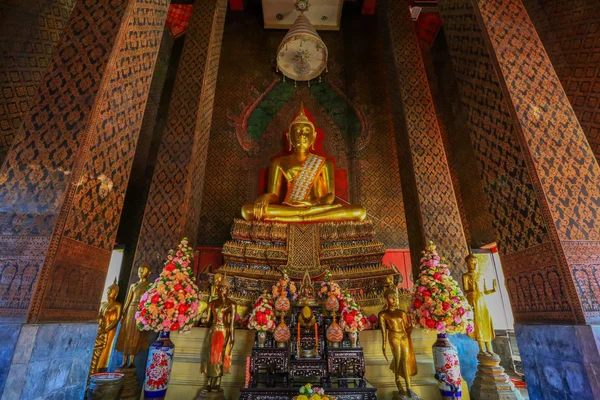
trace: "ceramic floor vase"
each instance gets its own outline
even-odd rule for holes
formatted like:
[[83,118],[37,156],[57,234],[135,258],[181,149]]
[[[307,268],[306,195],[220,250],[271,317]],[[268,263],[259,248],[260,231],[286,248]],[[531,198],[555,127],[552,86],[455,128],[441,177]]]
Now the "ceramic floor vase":
[[170,332],[161,332],[158,339],[150,345],[145,375],[144,388],[144,393],[145,399],[161,399],[165,397],[169,382],[173,358],[175,347],[169,336]]
[[461,385],[462,380],[460,370],[458,354],[456,347],[451,343],[446,334],[438,334],[436,342],[432,346],[435,370],[435,378],[437,379],[442,399],[445,400],[462,398]]

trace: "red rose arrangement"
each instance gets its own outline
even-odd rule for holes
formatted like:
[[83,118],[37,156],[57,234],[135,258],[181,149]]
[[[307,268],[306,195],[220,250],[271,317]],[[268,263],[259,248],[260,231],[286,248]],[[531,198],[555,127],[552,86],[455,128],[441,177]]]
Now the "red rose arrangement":
[[345,332],[358,332],[364,330],[368,326],[368,322],[362,313],[358,305],[350,293],[344,292],[340,301],[341,316],[340,319],[340,325]]
[[253,307],[253,309],[248,322],[248,329],[253,329],[259,331],[273,331],[275,328],[275,316],[271,294],[264,293],[258,298]]
[[430,242],[421,259],[421,270],[418,279],[415,283],[411,309],[410,313],[416,327],[448,334],[463,333],[471,333],[473,329],[473,315],[472,310],[457,282],[453,279],[447,266],[439,256],[434,243]]
[[188,246],[188,242],[185,237],[179,245],[177,250],[170,250],[163,270],[160,275],[141,298],[136,315],[137,326],[141,330],[149,330],[158,332],[189,331],[198,318],[199,302],[199,292],[195,282],[195,278],[190,267],[193,259],[193,249]]

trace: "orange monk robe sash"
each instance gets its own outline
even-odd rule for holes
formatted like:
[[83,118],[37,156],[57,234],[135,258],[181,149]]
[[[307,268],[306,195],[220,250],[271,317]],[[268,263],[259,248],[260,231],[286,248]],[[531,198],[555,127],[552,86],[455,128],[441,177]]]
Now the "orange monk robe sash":
[[286,197],[283,203],[292,203],[307,200],[311,189],[314,183],[326,161],[327,158],[312,154],[309,154],[304,163],[300,171],[294,180],[288,183],[288,188]]

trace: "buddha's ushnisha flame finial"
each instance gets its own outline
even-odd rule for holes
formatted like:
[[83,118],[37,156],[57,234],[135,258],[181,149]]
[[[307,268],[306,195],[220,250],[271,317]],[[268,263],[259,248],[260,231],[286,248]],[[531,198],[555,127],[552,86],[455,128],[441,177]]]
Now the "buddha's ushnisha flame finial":
[[301,102],[299,112],[290,125],[290,131],[292,125],[301,123],[310,125],[312,128],[314,132],[315,129],[314,124],[309,120],[305,113],[305,109],[303,103],[304,102]]

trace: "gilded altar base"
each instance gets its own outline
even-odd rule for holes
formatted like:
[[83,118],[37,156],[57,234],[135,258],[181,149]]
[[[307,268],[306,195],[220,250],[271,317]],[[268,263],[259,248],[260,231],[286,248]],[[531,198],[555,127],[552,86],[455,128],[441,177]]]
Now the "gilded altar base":
[[232,298],[242,306],[251,304],[262,290],[270,290],[274,282],[281,278],[281,270],[285,269],[289,277],[296,280],[301,280],[307,270],[314,281],[319,281],[327,268],[331,271],[332,277],[343,288],[351,290],[360,305],[367,309],[377,309],[383,304],[381,295],[386,284],[386,277],[398,272],[381,263],[385,250],[384,244],[374,239],[375,231],[372,221],[333,222],[321,223],[287,223],[248,221],[236,219],[232,228],[232,239],[223,246],[224,265],[218,271],[233,278]]
[[471,389],[471,395],[474,400],[523,400],[521,395],[504,371],[504,368],[499,365],[501,361],[500,357],[495,354],[488,354],[480,353],[477,357],[479,363],[477,373]]

